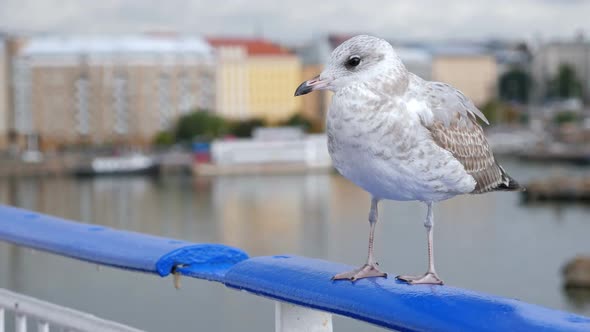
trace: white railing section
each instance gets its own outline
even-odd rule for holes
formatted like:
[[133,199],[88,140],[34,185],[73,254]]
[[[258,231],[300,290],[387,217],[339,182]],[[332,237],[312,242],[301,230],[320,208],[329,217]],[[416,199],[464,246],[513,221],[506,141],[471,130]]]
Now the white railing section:
[[310,332],[333,332],[332,321],[332,314],[326,312],[314,310],[291,304],[283,302],[275,301],[275,332],[299,332],[303,331]]
[[[66,331],[90,331],[113,332],[143,332],[137,329],[114,322],[102,319],[90,314],[57,305],[34,298],[9,291],[4,289],[0,289],[0,332],[6,332],[6,312],[11,312],[14,316],[14,332],[26,332],[29,321],[36,323],[38,332],[49,332],[51,327],[60,328]],[[332,332],[332,315],[325,312],[310,309],[283,302],[275,301],[275,332]]]
[[90,331],[113,332],[142,332],[142,330],[137,329],[118,323],[99,318],[93,315],[53,304],[31,297],[12,292],[4,289],[0,289],[0,332],[5,332],[7,327],[7,312],[14,314],[14,332],[26,332],[32,330],[27,328],[28,323],[36,324],[38,332],[49,332],[51,327],[60,328],[65,331]]

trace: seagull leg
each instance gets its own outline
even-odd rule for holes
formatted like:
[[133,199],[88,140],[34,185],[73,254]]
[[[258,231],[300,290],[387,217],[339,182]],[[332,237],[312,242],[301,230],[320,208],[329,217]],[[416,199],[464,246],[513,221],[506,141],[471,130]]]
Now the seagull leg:
[[378,207],[379,199],[373,197],[371,203],[371,207],[369,215],[370,230],[369,235],[368,256],[365,264],[359,268],[348,272],[338,274],[332,277],[332,280],[340,280],[344,279],[354,281],[364,278],[373,277],[387,277],[387,273],[381,272],[378,268],[378,264],[374,258],[373,247],[375,227],[378,219]]
[[433,205],[432,201],[427,203],[428,208],[427,217],[425,221],[424,225],[427,231],[428,247],[428,261],[429,259],[428,271],[424,275],[418,276],[397,276],[396,278],[400,280],[405,281],[410,284],[435,284],[442,285],[443,281],[439,278],[435,270],[434,264],[433,243]]

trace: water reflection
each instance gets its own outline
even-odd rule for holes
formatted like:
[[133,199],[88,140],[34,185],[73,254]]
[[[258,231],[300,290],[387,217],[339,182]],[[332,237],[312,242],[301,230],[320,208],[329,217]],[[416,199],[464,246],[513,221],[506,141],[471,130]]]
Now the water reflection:
[[326,225],[329,219],[330,177],[326,176],[311,175],[306,177],[296,176],[228,177],[212,179],[213,183],[212,189],[213,207],[215,215],[214,219],[219,221],[220,239],[223,243],[230,243],[240,247],[248,247],[252,253],[260,255],[270,252],[275,252],[289,248],[294,249],[307,248],[309,253],[316,252],[326,253],[321,241],[326,235]]

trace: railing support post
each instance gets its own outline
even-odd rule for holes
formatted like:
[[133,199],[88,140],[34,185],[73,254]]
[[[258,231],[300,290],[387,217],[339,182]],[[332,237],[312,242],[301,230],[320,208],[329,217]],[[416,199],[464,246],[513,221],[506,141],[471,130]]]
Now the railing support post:
[[4,332],[5,330],[5,309],[2,307],[0,307],[0,332]]
[[50,331],[48,322],[44,321],[39,321],[37,325],[37,332],[48,332]]
[[27,318],[25,314],[17,312],[15,316],[15,331],[18,332],[27,332]]
[[304,331],[309,332],[333,332],[332,321],[332,315],[325,312],[314,310],[291,304],[277,301],[275,304],[275,332],[300,332]]

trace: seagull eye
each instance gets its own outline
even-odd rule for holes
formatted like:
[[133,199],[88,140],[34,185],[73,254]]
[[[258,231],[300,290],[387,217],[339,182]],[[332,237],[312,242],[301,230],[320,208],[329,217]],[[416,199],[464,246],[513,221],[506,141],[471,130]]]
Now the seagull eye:
[[361,61],[360,57],[356,56],[351,56],[346,63],[346,66],[350,68],[355,67],[359,65]]

